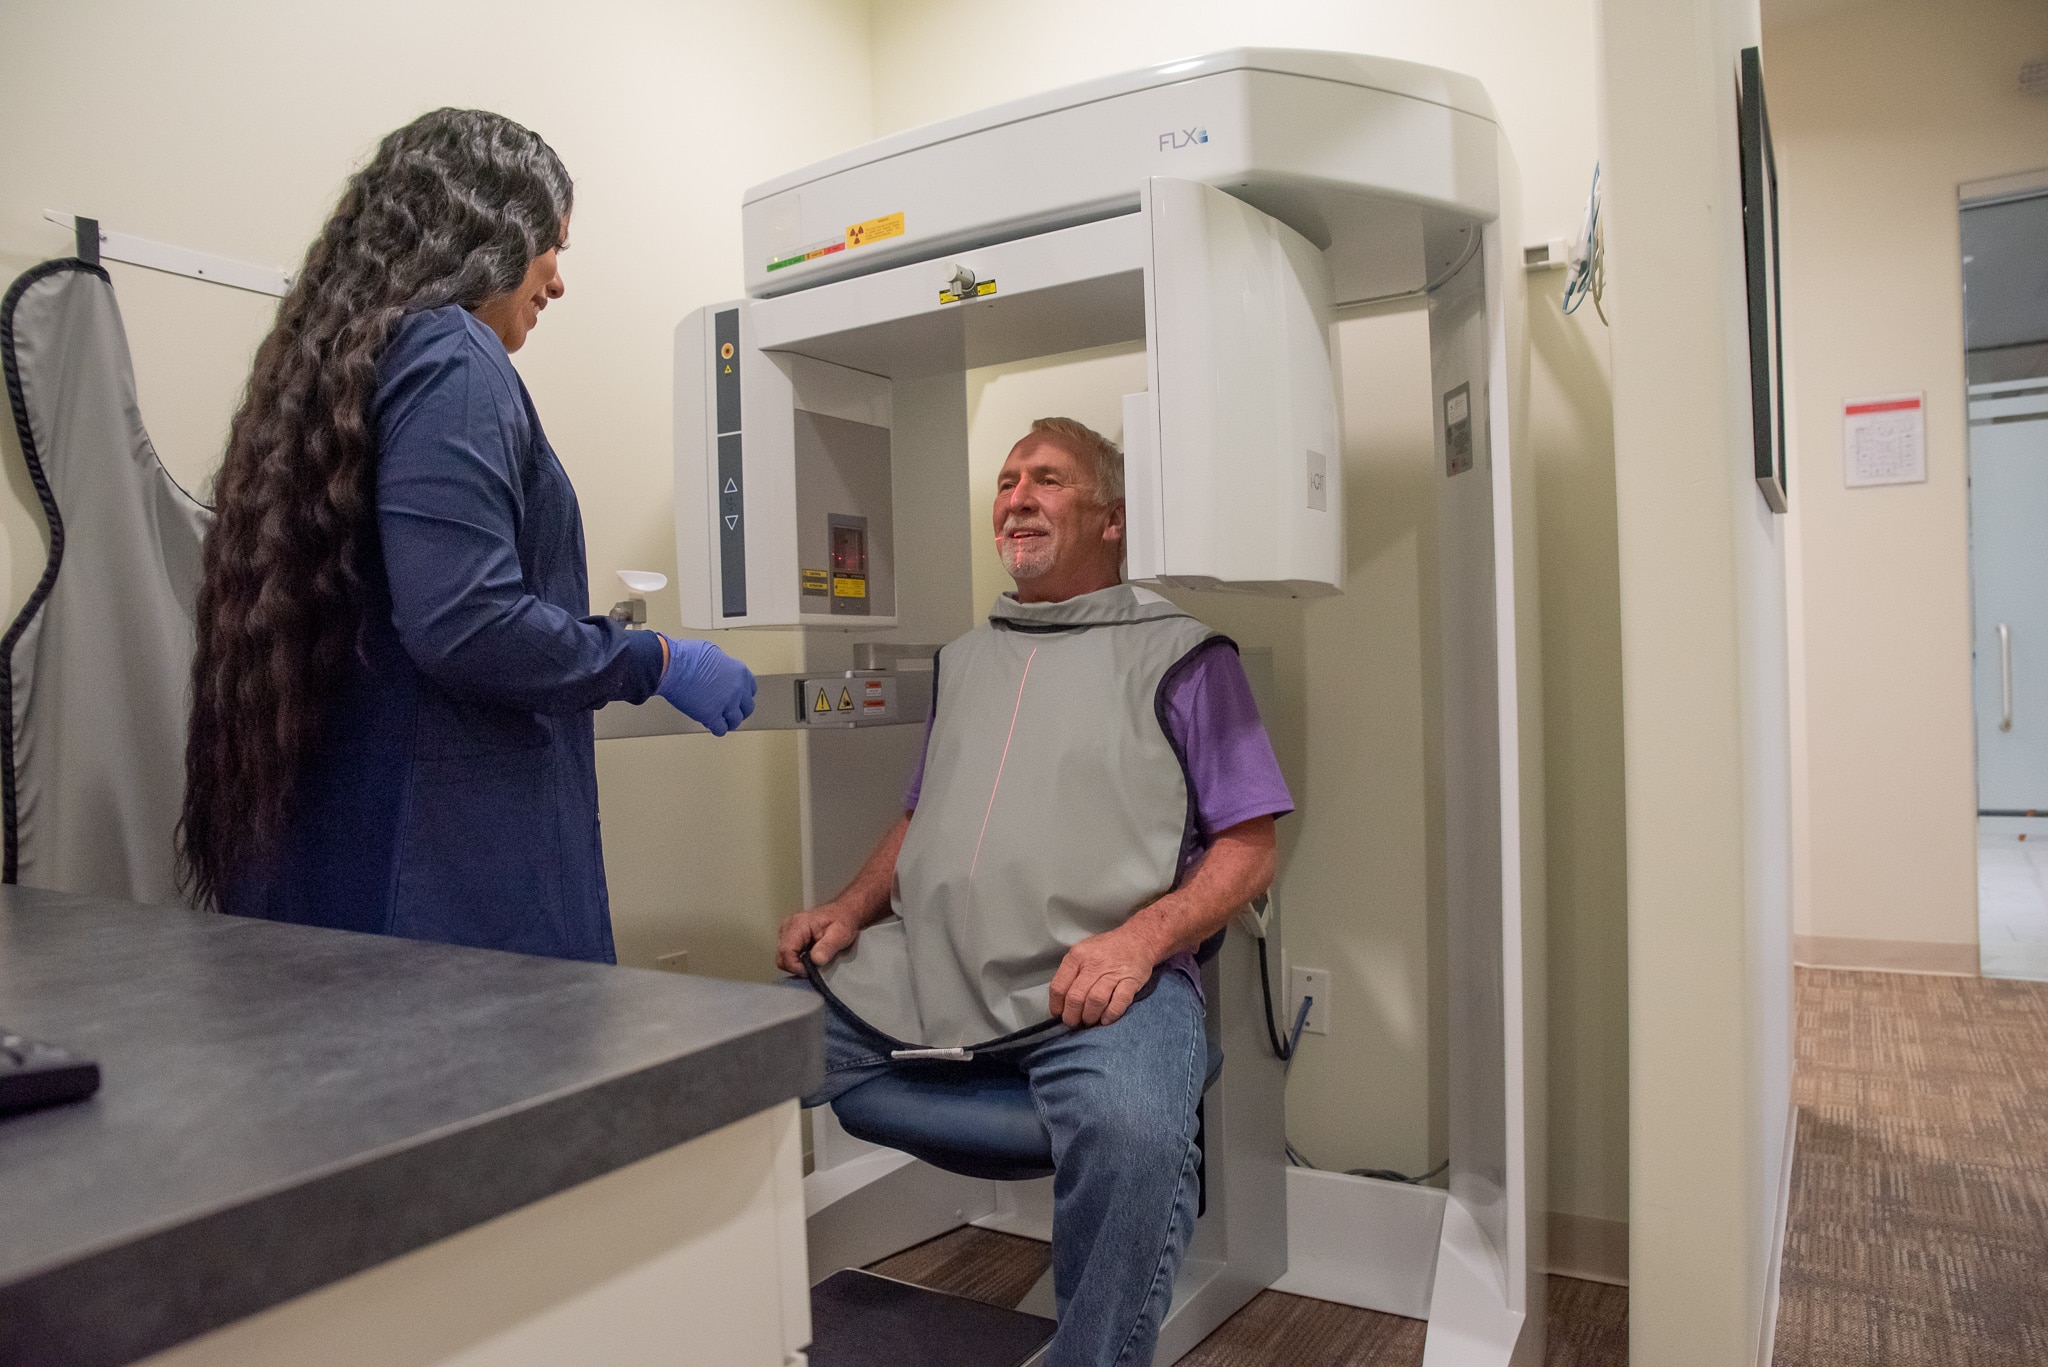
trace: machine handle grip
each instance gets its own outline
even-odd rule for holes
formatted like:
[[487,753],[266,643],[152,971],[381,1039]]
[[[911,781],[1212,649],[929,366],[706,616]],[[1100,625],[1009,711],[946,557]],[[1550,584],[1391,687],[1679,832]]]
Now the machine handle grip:
[[2011,634],[2007,624],[2001,622],[1997,627],[1999,639],[2001,680],[2002,716],[1999,728],[2001,732],[2010,732],[2013,722],[2013,696]]

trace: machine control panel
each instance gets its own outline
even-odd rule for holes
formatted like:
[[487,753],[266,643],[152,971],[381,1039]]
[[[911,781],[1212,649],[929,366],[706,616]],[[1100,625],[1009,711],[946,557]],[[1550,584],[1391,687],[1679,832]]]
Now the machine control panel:
[[713,355],[716,435],[718,541],[722,617],[742,617],[747,614],[744,485],[741,421],[739,333],[739,314],[735,308],[715,314]]
[[868,615],[870,611],[868,587],[867,518],[835,513],[828,516],[831,569],[831,611],[833,615]]
[[756,344],[757,305],[745,302],[700,308],[677,326],[675,337],[675,457],[677,584],[683,626],[692,630],[794,626],[888,630],[896,625],[895,551],[891,380],[805,355],[761,350]]

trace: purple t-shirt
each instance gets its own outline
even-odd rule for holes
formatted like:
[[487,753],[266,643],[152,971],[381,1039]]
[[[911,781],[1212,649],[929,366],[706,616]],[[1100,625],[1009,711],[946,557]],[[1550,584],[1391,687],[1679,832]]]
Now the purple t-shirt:
[[[1241,822],[1268,815],[1285,815],[1293,810],[1292,801],[1236,650],[1221,638],[1211,638],[1173,672],[1166,685],[1166,732],[1185,760],[1187,777],[1193,792],[1197,826],[1182,857],[1179,874],[1182,879],[1201,858],[1217,834]],[[1171,956],[1165,964],[1185,974],[1200,993],[1200,975],[1190,952]],[[920,794],[924,762],[922,751],[904,798],[905,810],[915,811]],[[933,717],[928,715],[925,740],[928,748]]]

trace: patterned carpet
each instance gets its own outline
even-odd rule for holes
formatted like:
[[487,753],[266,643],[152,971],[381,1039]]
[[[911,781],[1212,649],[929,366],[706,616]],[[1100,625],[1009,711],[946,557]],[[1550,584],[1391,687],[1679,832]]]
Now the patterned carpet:
[[[1179,1367],[1416,1367],[1422,1362],[1425,1325],[1420,1321],[1269,1291],[1258,1296],[1179,1362]],[[874,1265],[874,1272],[1013,1308],[1047,1266],[1049,1251],[1046,1244],[965,1226]],[[1627,1361],[1627,1289],[1560,1277],[1549,1278],[1549,1343],[1545,1367],[1624,1367]]]
[[2048,984],[2004,980],[1801,969],[1797,995],[1797,1100],[1801,1110],[1782,1280],[1776,1367],[2018,1367],[2048,1363]]

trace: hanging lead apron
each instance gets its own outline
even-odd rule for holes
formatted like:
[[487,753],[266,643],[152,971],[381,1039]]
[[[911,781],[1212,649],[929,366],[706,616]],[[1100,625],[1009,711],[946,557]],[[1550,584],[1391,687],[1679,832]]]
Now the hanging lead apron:
[[0,302],[0,354],[22,456],[49,526],[49,551],[44,571],[0,644],[0,817],[5,817],[2,882],[156,903],[177,901],[174,832],[181,811],[200,546],[212,513],[182,490],[163,467],[142,424],[122,320],[106,272],[80,259],[45,262],[19,277]]

